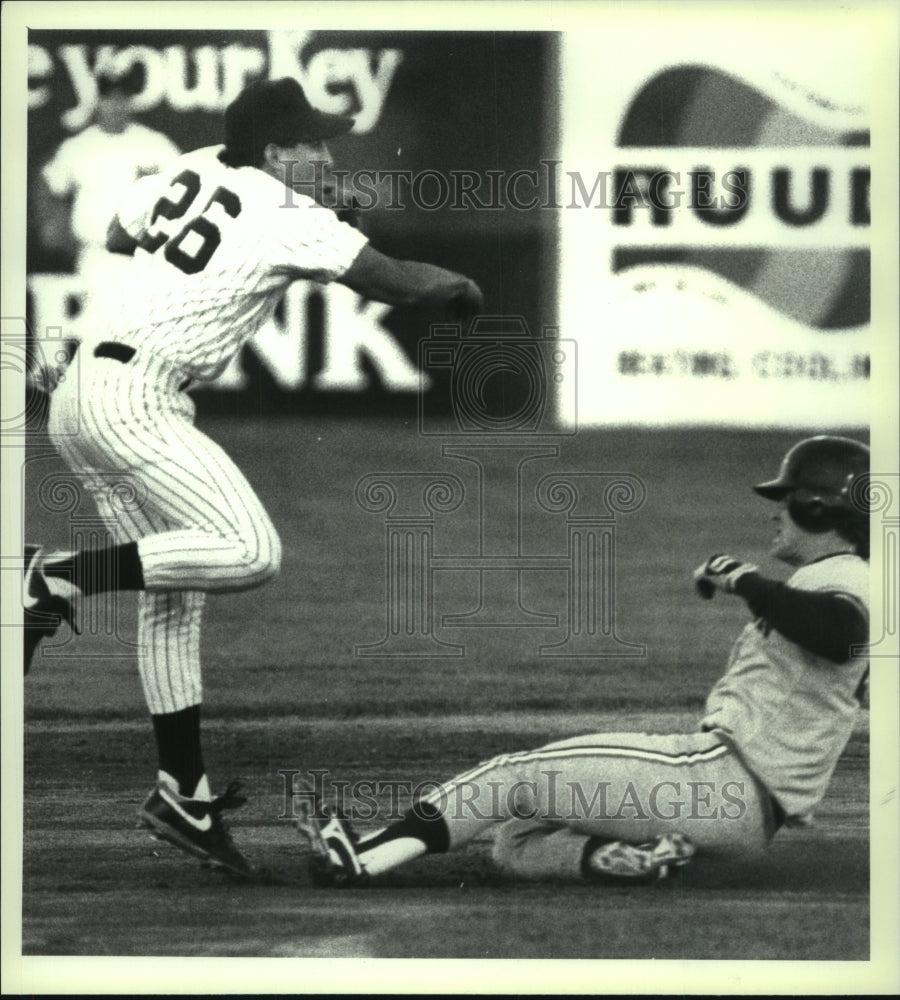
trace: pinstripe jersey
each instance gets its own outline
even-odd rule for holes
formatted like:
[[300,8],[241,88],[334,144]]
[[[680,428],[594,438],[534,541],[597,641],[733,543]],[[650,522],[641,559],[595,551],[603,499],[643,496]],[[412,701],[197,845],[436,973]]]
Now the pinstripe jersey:
[[302,277],[324,283],[341,277],[368,240],[357,230],[339,221],[335,214],[304,195],[288,192],[283,184],[256,167],[228,168],[217,159],[222,147],[208,147],[181,156],[162,173],[136,182],[125,197],[118,213],[123,228],[139,242],[112,334],[144,354],[167,360],[196,380],[213,380],[236,353],[268,318],[291,282]]
[[[790,825],[807,825],[824,794],[838,759],[849,739],[859,703],[856,693],[868,666],[868,657],[860,656],[838,664],[798,646],[759,619],[747,625],[733,647],[725,674],[713,688],[707,702],[703,728],[721,730],[730,737],[750,770],[761,780],[785,811]],[[803,590],[834,593],[854,602],[868,619],[869,607],[868,563],[853,554],[838,554],[798,568],[787,585]]]

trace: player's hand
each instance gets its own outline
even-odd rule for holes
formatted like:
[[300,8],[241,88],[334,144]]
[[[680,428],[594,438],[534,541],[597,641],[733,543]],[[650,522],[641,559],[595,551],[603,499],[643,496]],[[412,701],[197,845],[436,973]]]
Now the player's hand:
[[468,278],[462,278],[463,284],[447,300],[445,308],[447,321],[465,324],[483,312],[484,304],[483,295],[479,286]]
[[711,599],[717,590],[727,593],[734,593],[734,589],[738,579],[749,572],[756,572],[758,568],[752,564],[742,562],[734,557],[726,554],[717,554],[712,556],[703,564],[695,570],[693,576],[697,592],[705,599]]

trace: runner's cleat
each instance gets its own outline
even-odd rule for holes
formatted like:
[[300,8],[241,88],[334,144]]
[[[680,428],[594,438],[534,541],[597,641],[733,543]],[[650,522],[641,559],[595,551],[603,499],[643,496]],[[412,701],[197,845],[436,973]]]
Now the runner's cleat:
[[695,847],[687,837],[677,833],[658,836],[652,841],[638,846],[624,841],[613,841],[599,844],[586,858],[586,871],[588,875],[626,880],[631,879],[646,882],[655,882],[666,878],[673,870],[686,864],[695,853]]
[[234,845],[227,827],[221,816],[223,810],[237,808],[247,801],[240,793],[240,783],[234,780],[223,795],[211,801],[186,798],[166,782],[160,781],[150,793],[138,812],[140,825],[150,829],[153,836],[166,841],[206,862],[213,867],[222,868],[234,875],[249,876],[253,871],[251,865]]
[[24,550],[23,605],[24,641],[24,674],[29,672],[36,649],[41,641],[54,635],[64,620],[76,634],[81,632],[76,623],[74,606],[71,599],[52,592],[42,570],[43,559],[41,546],[25,545]]
[[311,854],[309,861],[310,876],[314,884],[321,886],[340,886],[357,885],[366,881],[367,877],[356,849],[358,838],[347,820],[333,814],[321,801],[311,784],[303,782],[297,795],[299,814],[296,819],[297,830],[307,839]]

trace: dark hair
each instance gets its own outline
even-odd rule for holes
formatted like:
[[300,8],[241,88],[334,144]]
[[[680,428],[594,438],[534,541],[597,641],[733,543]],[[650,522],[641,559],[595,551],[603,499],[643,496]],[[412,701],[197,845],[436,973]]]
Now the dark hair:
[[225,147],[218,155],[219,161],[228,167],[237,168],[248,166],[259,167],[264,163],[264,146],[255,149],[251,148],[239,150],[235,150]]
[[228,166],[263,166],[265,146],[272,142],[282,146],[291,146],[301,142],[313,144],[347,133],[355,123],[352,117],[321,112],[310,104],[299,82],[295,78],[286,77],[278,80],[257,80],[249,84],[226,108],[224,118],[224,134],[225,152],[219,158]]
[[134,96],[143,90],[146,80],[146,73],[142,65],[136,63],[124,74],[117,74],[108,69],[100,71],[96,77],[97,88],[99,96],[104,97],[118,91],[128,96]]

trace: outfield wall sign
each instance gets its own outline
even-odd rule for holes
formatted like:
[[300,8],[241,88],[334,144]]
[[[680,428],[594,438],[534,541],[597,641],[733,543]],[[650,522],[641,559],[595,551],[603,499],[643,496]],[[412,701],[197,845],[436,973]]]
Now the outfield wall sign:
[[[336,157],[365,197],[372,242],[395,256],[423,258],[472,275],[485,289],[488,311],[521,315],[531,330],[554,327],[578,345],[577,391],[559,395],[562,423],[577,425],[719,423],[738,426],[868,425],[871,357],[871,117],[872,39],[848,31],[845,19],[780,16],[791,45],[772,46],[772,18],[757,28],[722,6],[712,25],[687,9],[677,27],[649,22],[644,10],[626,5],[608,12],[603,27],[568,33],[195,32],[188,43],[161,32],[99,32],[87,45],[62,32],[32,32],[29,49],[29,313],[32,329],[53,340],[77,337],[97,320],[87,315],[85,275],[73,272],[74,250],[33,206],[51,201],[40,188],[41,171],[59,143],[90,121],[100,69],[141,70],[143,85],[136,102],[143,121],[185,149],[221,140],[221,110],[247,80],[291,74],[301,78],[325,110],[355,113],[358,125]],[[303,397],[342,394],[380,393],[387,397],[441,390],[440,379],[419,368],[418,345],[428,335],[427,318],[365,302],[343,289],[299,283],[292,287],[275,316],[211,388],[256,403],[266,388]],[[490,92],[493,116],[470,115]],[[508,386],[498,377],[498,399],[509,399]],[[504,122],[504,142],[497,144],[497,121]],[[623,38],[629,39],[629,59],[621,59]]]
[[[52,355],[58,342],[91,336],[114,320],[117,287],[107,255],[91,257],[104,271],[87,271],[66,204],[47,189],[45,169],[63,144],[91,123],[98,100],[98,73],[131,74],[137,82],[133,105],[141,124],[163,134],[182,151],[222,142],[222,110],[250,80],[295,76],[321,110],[354,116],[354,130],[330,144],[337,165],[358,197],[362,227],[376,247],[395,257],[423,260],[470,275],[484,288],[492,310],[510,305],[536,329],[552,323],[555,275],[551,260],[556,213],[523,209],[531,194],[531,168],[551,161],[556,136],[551,126],[557,110],[555,66],[558,37],[555,33],[310,31],[203,31],[189,32],[103,30],[84,33],[36,30],[29,34],[28,230],[27,255],[30,327]],[[292,410],[309,404],[348,412],[382,402],[406,412],[432,380],[417,367],[418,342],[428,335],[433,315],[366,302],[341,287],[297,282],[277,311],[216,382],[194,390],[200,409],[265,405]],[[116,208],[114,185],[105,171],[101,203]],[[484,106],[488,94],[491,114],[473,115],[471,109]],[[497,120],[507,129],[502,143],[498,143]]]
[[[772,47],[771,26],[728,25],[727,15],[714,33],[690,19],[677,30],[645,27],[627,62],[614,52],[625,23],[601,36],[565,35],[563,42],[563,194],[560,328],[579,342],[579,424],[708,424],[796,427],[869,424],[871,177],[867,48],[828,25],[805,22],[805,44]],[[595,104],[582,98],[588,88],[602,97]]]

